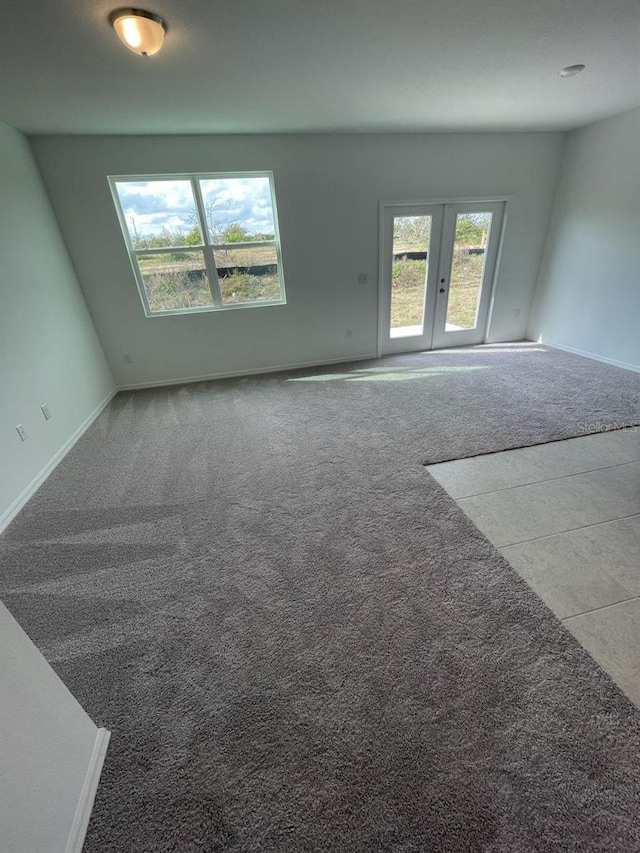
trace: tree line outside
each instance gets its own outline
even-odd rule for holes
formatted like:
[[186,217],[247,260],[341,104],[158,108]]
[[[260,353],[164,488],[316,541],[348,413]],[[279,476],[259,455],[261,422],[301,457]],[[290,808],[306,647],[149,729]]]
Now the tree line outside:
[[[203,245],[199,224],[193,223],[187,228],[164,228],[156,234],[138,232],[135,221],[131,220],[129,229],[134,250],[166,248],[168,252],[137,256],[151,311],[162,311],[193,307],[206,307],[212,304],[211,293],[205,271],[204,257],[201,250],[181,251],[176,248]],[[274,234],[251,232],[239,222],[217,219],[210,208],[207,212],[207,223],[211,241],[216,244],[256,243],[252,246],[215,250],[216,266],[229,272],[219,279],[223,304],[280,299],[280,286],[278,274],[269,272],[258,275],[247,272],[248,267],[276,265],[275,248],[258,244],[274,239]],[[464,328],[473,328],[484,263],[484,254],[468,254],[469,248],[484,248],[488,233],[488,216],[479,212],[457,215],[453,265],[449,293],[447,322]],[[422,325],[423,319],[425,284],[429,255],[424,259],[394,259],[392,273],[391,327]],[[428,252],[430,236],[431,216],[416,216],[395,218],[393,247],[394,255],[404,252]]]
[[[133,250],[141,250],[166,248],[168,252],[136,255],[151,311],[163,311],[187,308],[212,306],[212,300],[202,250],[180,251],[181,247],[201,246],[203,241],[199,225],[195,223],[188,228],[164,228],[156,234],[140,233],[132,218],[129,229]],[[249,247],[215,250],[214,256],[217,267],[226,273],[218,278],[223,304],[236,304],[244,302],[275,300],[280,299],[280,284],[277,272],[268,271],[257,275],[246,270],[251,267],[274,266],[278,263],[274,246],[258,244],[275,239],[273,234],[251,232],[240,223],[216,220],[207,215],[210,240],[215,244],[257,243]]]
[[[179,228],[173,229],[165,227],[157,234],[146,234],[138,232],[134,219],[131,219],[131,225],[130,230],[132,247],[137,250],[171,247],[194,246],[202,245],[203,241],[199,225],[192,226],[188,231]],[[274,235],[266,233],[251,233],[238,222],[232,222],[223,227],[209,230],[211,241],[216,244],[229,244],[247,242],[262,242],[274,239]]]

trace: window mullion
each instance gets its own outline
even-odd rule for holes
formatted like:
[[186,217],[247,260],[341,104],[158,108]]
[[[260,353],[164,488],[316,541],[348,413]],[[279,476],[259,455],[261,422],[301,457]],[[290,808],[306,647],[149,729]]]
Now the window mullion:
[[191,178],[192,188],[200,221],[200,226],[204,244],[204,248],[203,252],[208,281],[214,306],[219,308],[223,305],[213,249],[210,240],[203,198],[197,178]]
[[178,252],[192,252],[201,251],[205,248],[204,245],[188,245],[184,246],[165,246],[157,248],[152,248],[130,249],[131,252],[136,255],[151,255],[166,254]]

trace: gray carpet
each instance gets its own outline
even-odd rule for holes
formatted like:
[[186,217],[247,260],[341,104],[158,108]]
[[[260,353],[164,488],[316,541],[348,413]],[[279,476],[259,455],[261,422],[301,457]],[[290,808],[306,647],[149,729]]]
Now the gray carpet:
[[574,436],[590,429],[640,422],[640,375],[535,346],[508,346],[413,355],[316,370],[119,394],[10,527],[0,542],[3,599],[96,722],[114,732],[85,847],[86,853],[233,851],[628,851],[640,849],[640,715],[421,466],[425,463]]

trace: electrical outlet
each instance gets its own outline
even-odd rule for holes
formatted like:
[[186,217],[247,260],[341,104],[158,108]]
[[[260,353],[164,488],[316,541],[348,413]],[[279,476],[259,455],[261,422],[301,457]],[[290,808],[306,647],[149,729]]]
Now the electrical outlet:
[[346,333],[347,338],[351,338],[352,336],[352,330],[351,328],[347,328]]
[[41,410],[45,420],[49,420],[51,417],[51,413],[47,404],[46,403],[41,406]]
[[22,424],[18,424],[16,427],[17,432],[20,437],[21,441],[26,441],[28,436],[24,427]]
[[514,312],[514,314],[515,318],[521,317],[520,316],[521,312],[521,309],[516,309]]
[[367,273],[359,273],[358,276],[358,283],[361,284],[367,284],[368,280],[368,276]]
[[124,362],[129,364],[133,362],[131,355],[127,354],[123,354],[123,360]]

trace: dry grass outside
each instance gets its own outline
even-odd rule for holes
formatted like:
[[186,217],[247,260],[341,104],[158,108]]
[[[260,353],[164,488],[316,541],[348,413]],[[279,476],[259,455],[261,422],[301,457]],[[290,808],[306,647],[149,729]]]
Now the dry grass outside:
[[425,286],[427,264],[426,260],[394,260],[392,271],[391,320],[391,328],[420,325],[423,321]]
[[246,273],[237,272],[230,276],[220,279],[220,288],[223,304],[238,304],[246,302],[279,300],[281,295],[279,278],[277,274],[270,274],[257,276]]
[[[139,263],[150,309],[155,312],[204,307],[212,307],[213,303],[201,251],[181,257],[177,254],[160,254],[139,257]],[[254,275],[247,272],[236,271],[219,279],[222,300],[225,305],[277,300],[281,298],[279,277],[277,273]],[[244,264],[234,255],[233,259],[217,258],[219,265],[230,261],[238,265],[260,265],[252,250],[232,250],[245,253],[252,252],[251,259],[243,257]],[[260,261],[266,257],[265,264],[270,263],[271,254],[261,253]]]
[[[446,323],[464,328],[475,328],[477,304],[484,263],[484,255],[468,255],[462,251],[457,251],[454,256],[449,293],[447,316]],[[393,262],[393,276],[391,306],[391,328],[422,325],[427,260],[398,260]]]
[[252,246],[249,248],[238,248],[215,250],[214,253],[217,266],[226,267],[236,266],[241,267],[277,264],[277,255],[275,246]]

